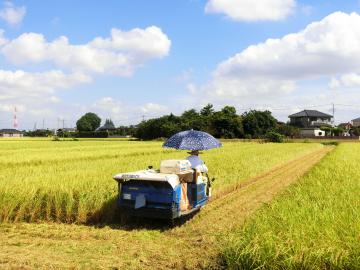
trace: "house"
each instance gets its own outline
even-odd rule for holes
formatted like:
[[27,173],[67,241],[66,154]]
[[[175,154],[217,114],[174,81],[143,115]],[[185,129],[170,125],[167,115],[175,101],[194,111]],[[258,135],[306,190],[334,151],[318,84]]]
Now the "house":
[[23,137],[23,132],[15,129],[1,129],[0,132],[0,137],[6,138],[10,138]]
[[353,119],[351,122],[352,126],[355,127],[360,127],[360,116],[359,118]]
[[55,130],[54,134],[61,137],[62,136],[67,136],[75,134],[77,131],[77,129],[75,128],[62,128]]
[[338,128],[340,128],[344,131],[342,131],[342,136],[348,137],[346,136],[351,136],[351,131],[352,127],[353,127],[351,123],[342,123],[338,125]]
[[106,119],[105,124],[97,129],[96,131],[115,131],[116,129],[112,121],[110,120],[112,119]]
[[316,110],[303,110],[303,111],[293,114],[289,116],[290,120],[290,125],[300,128],[300,134],[305,137],[311,137],[326,136],[325,132],[320,129],[321,126],[329,126],[332,124],[332,120],[333,116],[325,113],[320,112]]
[[74,133],[78,130],[75,128],[64,128],[60,130],[63,130],[61,131],[72,133]]
[[348,131],[352,129],[353,125],[350,123],[341,123],[337,126],[340,128],[346,131]]
[[291,125],[301,128],[309,128],[320,127],[326,125],[330,125],[332,124],[331,119],[332,121],[333,116],[325,113],[320,112],[316,110],[306,110],[293,114],[289,116]]
[[300,131],[300,135],[303,137],[321,137],[326,136],[326,132],[322,130],[319,128],[301,128]]

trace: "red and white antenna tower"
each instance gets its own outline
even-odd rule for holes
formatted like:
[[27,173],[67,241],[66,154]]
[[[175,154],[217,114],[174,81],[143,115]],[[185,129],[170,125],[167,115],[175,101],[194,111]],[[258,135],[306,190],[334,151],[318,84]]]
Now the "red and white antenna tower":
[[14,117],[13,121],[14,119],[13,125],[14,129],[17,129],[18,127],[18,123],[17,114],[16,116],[17,110],[15,105],[14,110]]

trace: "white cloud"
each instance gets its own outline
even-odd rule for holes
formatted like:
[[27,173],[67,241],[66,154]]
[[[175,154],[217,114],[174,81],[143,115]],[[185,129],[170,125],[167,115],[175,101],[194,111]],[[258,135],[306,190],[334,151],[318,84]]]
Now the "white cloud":
[[152,102],[148,103],[147,103],[140,107],[140,109],[143,113],[147,114],[156,115],[161,113],[165,113],[168,109],[166,106],[155,103],[150,103]]
[[292,11],[296,4],[295,0],[256,0],[258,1],[250,0],[209,0],[206,5],[205,10],[206,13],[221,13],[234,20],[239,21],[252,21],[269,20],[274,21],[283,19],[289,15]]
[[79,73],[75,74],[65,74],[61,71],[55,70],[39,73],[31,73],[20,70],[14,71],[0,70],[0,100],[4,101],[17,99],[18,100],[24,100],[28,98],[44,98],[48,96],[50,98],[56,90],[69,88],[77,84],[90,82],[92,80],[87,76]]
[[2,29],[0,29],[0,47],[7,43],[9,41],[5,38],[4,34],[4,30]]
[[7,0],[4,4],[4,6],[0,11],[0,18],[4,20],[9,24],[12,25],[17,25],[21,23],[26,13],[26,7],[24,6],[18,7],[14,6],[12,2],[8,1]]
[[179,75],[175,77],[175,81],[179,83],[186,83],[192,80],[193,76],[194,76],[194,72],[192,68],[188,68],[190,69],[183,70]]
[[296,82],[289,80],[281,80],[258,77],[254,76],[249,78],[240,79],[232,78],[217,78],[204,88],[206,95],[214,100],[222,99],[226,101],[227,100],[238,99],[253,99],[265,97],[266,98],[276,95],[287,94],[293,92],[297,87]]
[[161,58],[167,55],[171,46],[171,42],[168,38],[162,31],[159,27],[153,26],[144,29],[136,28],[129,31],[123,31],[119,29],[113,28],[111,31],[111,38],[105,38],[98,37],[89,43],[90,46],[95,48],[108,50],[128,52],[134,56],[147,59],[150,58]]
[[39,116],[37,117],[46,116],[44,115],[48,116],[46,117],[53,116],[54,111],[48,108],[43,108],[41,109],[31,109],[27,110],[27,113],[31,114],[33,116]]
[[198,90],[196,86],[197,85],[195,85],[192,83],[188,83],[186,86],[187,91],[191,94],[196,94]]
[[111,97],[104,97],[94,103],[93,107],[112,114],[118,114],[122,112],[123,112],[124,106],[120,101],[116,100]]
[[50,102],[56,104],[54,103],[59,103],[60,101],[60,99],[58,97],[54,96],[50,96],[48,100]]
[[112,29],[110,38],[105,38],[97,37],[88,43],[80,45],[74,45],[70,44],[68,38],[64,36],[58,38],[51,42],[46,41],[45,37],[41,34],[35,33],[25,33],[5,44],[1,50],[1,52],[7,60],[16,65],[23,65],[27,63],[38,63],[46,61],[52,62],[58,67],[67,69],[76,72],[85,72],[109,74],[123,76],[128,76],[132,75],[135,69],[144,65],[148,60],[152,59],[165,57],[169,53],[171,42],[161,29],[155,26],[144,29],[137,28],[126,32],[118,29]]
[[90,106],[91,110],[97,112],[103,119],[107,118],[111,118],[114,122],[120,125],[127,124],[132,124],[140,122],[144,117],[148,118],[155,117],[169,112],[167,106],[151,102],[144,104],[138,106],[125,103],[112,97],[103,97],[96,101]]
[[301,12],[307,16],[310,16],[313,12],[313,8],[314,10],[313,6],[309,5],[303,5],[303,7],[302,5],[300,9],[301,11]]
[[320,21],[309,24],[304,30],[297,33],[287,35],[280,39],[269,39],[262,43],[251,46],[225,61],[219,64],[214,72],[212,81],[198,90],[199,94],[207,96],[212,96],[214,100],[223,98],[228,100],[249,98],[266,99],[274,95],[279,96],[295,90],[298,83],[305,80],[325,79],[334,76],[355,72],[360,69],[360,16],[356,13],[347,14],[340,12],[334,12]]
[[[78,106],[63,103],[59,106],[60,100],[57,95],[58,91],[71,88],[77,85],[90,82],[95,74],[108,74],[122,76],[130,76],[138,68],[142,66],[149,60],[164,57],[169,53],[171,42],[159,27],[152,26],[144,29],[135,28],[129,31],[122,31],[118,29],[112,29],[110,37],[106,38],[97,37],[87,43],[75,45],[70,43],[67,37],[62,36],[52,41],[47,41],[43,34],[35,33],[25,33],[12,40],[5,38],[3,29],[0,29],[0,53],[12,64],[22,66],[22,69],[34,64],[43,63],[56,66],[53,70],[41,72],[28,72],[20,69],[15,71],[5,70],[0,70],[0,110],[11,108],[16,104],[23,107],[29,115],[25,116],[30,119],[30,115],[48,117],[50,112],[65,113],[68,120],[85,109]],[[124,107],[121,102],[106,96],[94,104],[85,108],[99,110],[106,117],[114,115],[116,119],[128,119],[136,110],[127,106],[129,113],[123,114]],[[142,114],[142,108],[137,108],[139,113]],[[51,125],[55,126],[56,121]]]
[[329,86],[331,89],[342,88],[346,88],[359,87],[360,85],[360,75],[355,73],[348,73],[350,74],[345,74],[341,76],[337,79],[334,78],[330,81]]
[[280,39],[268,39],[266,42],[251,46],[220,64],[215,72],[219,76],[235,76],[239,75],[245,77],[254,74],[265,76],[271,76],[281,78],[294,79],[305,78],[342,73],[353,70],[355,68],[360,67],[360,36],[360,16],[356,13],[348,14],[340,12],[336,12],[326,17],[321,21],[312,23],[306,27],[303,31],[296,33],[287,35]]
[[8,112],[13,113],[16,106],[16,108],[17,112],[21,112],[25,111],[25,107],[24,105],[14,104],[0,104],[0,111],[4,112]]

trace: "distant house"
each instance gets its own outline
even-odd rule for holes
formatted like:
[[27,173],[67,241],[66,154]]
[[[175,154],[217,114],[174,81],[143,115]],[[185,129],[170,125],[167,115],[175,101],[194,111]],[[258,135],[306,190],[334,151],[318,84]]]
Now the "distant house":
[[360,116],[359,118],[353,119],[351,122],[354,128],[355,127],[360,127]]
[[296,127],[300,128],[300,134],[305,137],[309,137],[326,136],[325,132],[320,129],[321,126],[328,126],[332,124],[332,115],[327,114],[316,110],[303,110],[303,111],[293,114],[289,116],[290,120],[290,125],[296,126]]
[[343,129],[346,130],[351,130],[353,126],[351,123],[342,123],[338,125],[338,127]]
[[63,130],[61,131],[72,133],[74,133],[78,130],[75,128],[64,128],[60,130]]
[[77,132],[77,129],[75,128],[61,128],[54,131],[55,135],[62,136],[64,135],[62,134],[73,134]]
[[97,129],[96,131],[115,131],[116,129],[112,121],[110,120],[112,119],[106,119],[105,124]]
[[343,136],[351,136],[351,131],[352,127],[353,127],[351,123],[342,123],[338,125],[338,128],[341,128],[343,130],[342,135]]
[[19,137],[23,137],[23,132],[15,129],[1,129],[0,132],[0,137],[7,138]]
[[325,113],[320,112],[316,110],[306,110],[293,114],[289,116],[291,125],[301,128],[309,128],[320,127],[326,125],[331,125],[331,121],[333,116]]

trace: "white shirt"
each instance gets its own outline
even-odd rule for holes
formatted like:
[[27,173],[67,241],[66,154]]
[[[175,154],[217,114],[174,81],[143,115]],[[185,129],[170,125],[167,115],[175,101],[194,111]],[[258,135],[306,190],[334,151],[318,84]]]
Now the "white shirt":
[[190,161],[191,165],[193,169],[198,169],[202,172],[208,173],[208,169],[207,167],[204,163],[199,157],[195,155],[192,155],[186,158],[188,159],[186,160]]

